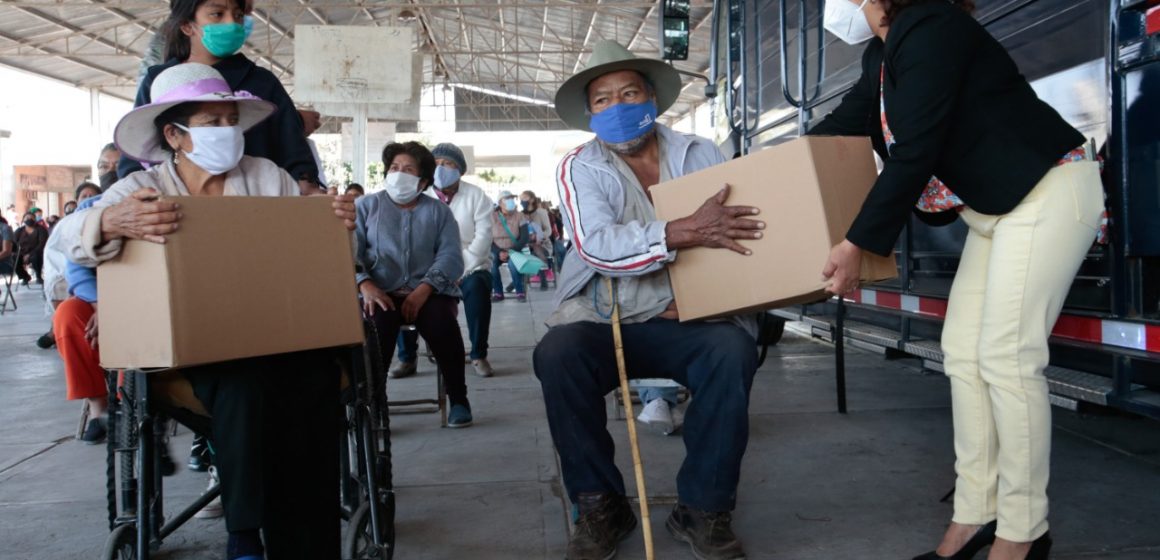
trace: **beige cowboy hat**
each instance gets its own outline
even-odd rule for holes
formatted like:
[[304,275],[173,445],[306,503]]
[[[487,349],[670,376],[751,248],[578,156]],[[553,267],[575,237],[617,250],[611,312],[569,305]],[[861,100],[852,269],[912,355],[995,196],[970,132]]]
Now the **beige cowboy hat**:
[[590,131],[586,87],[595,79],[605,74],[623,70],[634,70],[645,76],[654,85],[658,114],[662,114],[674,104],[679,96],[681,87],[681,75],[667,63],[659,59],[639,58],[626,48],[614,41],[605,40],[596,43],[584,69],[564,82],[557,91],[555,99],[555,108],[559,118],[573,128]]
[[114,142],[123,154],[135,160],[151,163],[158,163],[165,160],[168,154],[160,145],[163,140],[157,133],[154,120],[170,108],[188,102],[236,102],[239,113],[238,125],[245,132],[275,113],[276,106],[245,91],[234,92],[219,72],[211,66],[198,63],[183,63],[171,67],[158,74],[152,84],[150,91],[151,103],[134,108],[120,120],[114,131]]

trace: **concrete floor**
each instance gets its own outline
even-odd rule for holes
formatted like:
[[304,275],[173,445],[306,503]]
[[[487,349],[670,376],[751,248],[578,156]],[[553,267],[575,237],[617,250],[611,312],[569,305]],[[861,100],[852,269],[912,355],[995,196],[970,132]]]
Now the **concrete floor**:
[[[831,347],[789,332],[756,376],[751,409],[751,436],[734,524],[752,559],[905,559],[935,546],[952,508],[938,501],[954,484],[948,385],[942,376],[924,374],[914,361],[890,361],[866,351],[850,350],[848,360],[850,414],[835,413]],[[551,295],[533,291],[530,303],[507,301],[496,305],[492,328],[493,379],[468,378],[476,425],[464,430],[440,429],[434,414],[396,414],[392,418],[398,509],[399,559],[562,559],[568,533],[567,510],[537,382],[531,372],[531,350],[542,333]],[[64,400],[62,367],[55,350],[39,350],[32,342],[49,326],[38,294],[18,291],[19,311],[0,316],[0,559],[98,559],[105,539],[104,448],[73,441],[80,404]],[[1057,410],[1053,454],[1051,523],[1057,558],[1156,559],[1160,556],[1160,432],[1155,422],[1106,414],[1082,416]],[[684,454],[682,439],[645,430],[641,442],[650,494],[663,503],[675,495],[675,473]],[[166,541],[159,558],[206,560],[224,558],[224,523],[194,520]],[[166,480],[168,510],[176,511],[205,488],[206,475],[184,471]],[[662,528],[669,507],[657,504],[652,513],[657,559],[692,558]],[[433,365],[423,364],[417,377],[392,382],[393,397],[414,398],[434,392]],[[623,421],[608,423],[619,447],[618,459],[631,487],[631,470]],[[619,558],[644,558],[640,533],[623,543]],[[190,436],[184,429],[171,445],[183,460]]]

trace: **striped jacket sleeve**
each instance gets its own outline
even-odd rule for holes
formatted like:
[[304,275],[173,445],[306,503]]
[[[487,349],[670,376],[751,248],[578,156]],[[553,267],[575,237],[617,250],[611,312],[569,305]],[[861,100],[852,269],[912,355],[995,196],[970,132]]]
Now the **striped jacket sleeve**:
[[601,181],[607,179],[598,171],[586,165],[575,163],[581,147],[564,157],[557,169],[557,183],[564,221],[578,255],[582,261],[599,273],[611,277],[628,277],[644,275],[661,269],[676,256],[668,250],[665,237],[666,222],[660,221],[643,224],[635,221],[625,224],[617,224],[618,209],[613,205],[624,204],[619,200],[612,200],[611,194]]

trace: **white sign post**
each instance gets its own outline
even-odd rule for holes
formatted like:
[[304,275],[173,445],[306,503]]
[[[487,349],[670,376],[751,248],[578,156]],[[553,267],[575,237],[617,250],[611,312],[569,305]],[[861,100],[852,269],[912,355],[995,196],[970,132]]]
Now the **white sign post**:
[[323,115],[352,117],[353,148],[352,153],[353,178],[357,182],[365,185],[367,157],[367,123],[370,118],[394,121],[419,120],[420,90],[422,58],[415,50],[415,32],[410,27],[308,26],[300,25],[295,27],[295,100],[310,104]]

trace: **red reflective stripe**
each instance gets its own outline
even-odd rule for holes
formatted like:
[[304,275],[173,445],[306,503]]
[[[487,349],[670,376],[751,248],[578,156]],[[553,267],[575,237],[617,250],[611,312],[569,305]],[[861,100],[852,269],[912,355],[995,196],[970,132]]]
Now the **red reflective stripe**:
[[1102,343],[1102,322],[1098,319],[1069,315],[1061,315],[1057,321],[1052,334],[1060,337],[1087,342]]
[[1146,13],[1146,34],[1150,35],[1155,33],[1160,32],[1160,6],[1149,9]]
[[[1103,320],[1096,318],[1064,314],[1059,317],[1051,335],[1067,339],[1098,344],[1105,344],[1103,340]],[[902,309],[900,293],[875,290],[859,290],[846,297],[847,301],[868,305],[898,310]],[[945,319],[948,300],[936,298],[919,297],[919,313],[934,316]],[[1160,352],[1160,325],[1145,325],[1146,350],[1150,352]],[[864,303],[863,293],[874,294],[875,304]]]
[[599,269],[618,271],[642,268],[664,259],[665,255],[652,256],[644,260],[622,265],[603,264],[607,261],[599,261],[590,257],[582,248],[583,228],[578,219],[578,214],[574,208],[575,204],[572,199],[572,191],[574,187],[570,183],[567,177],[572,164],[569,160],[574,160],[584,147],[583,145],[570,152],[561,162],[559,180],[564,187],[565,203],[572,221],[574,231],[573,242],[576,246],[577,254],[583,259]]
[[947,300],[922,297],[919,298],[920,310],[921,313],[929,315],[933,315],[941,318],[945,318],[947,310]]
[[901,302],[901,294],[893,292],[876,291],[876,297],[877,305],[893,309],[902,309]]

